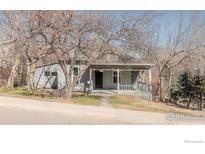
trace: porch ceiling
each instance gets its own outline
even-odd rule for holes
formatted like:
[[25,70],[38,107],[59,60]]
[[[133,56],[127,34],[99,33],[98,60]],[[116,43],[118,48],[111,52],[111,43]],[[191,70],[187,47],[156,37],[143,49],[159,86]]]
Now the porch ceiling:
[[151,64],[131,64],[117,63],[109,64],[111,63],[107,64],[101,64],[95,63],[91,65],[91,68],[94,69],[119,69],[117,68],[122,69],[147,69],[155,65]]

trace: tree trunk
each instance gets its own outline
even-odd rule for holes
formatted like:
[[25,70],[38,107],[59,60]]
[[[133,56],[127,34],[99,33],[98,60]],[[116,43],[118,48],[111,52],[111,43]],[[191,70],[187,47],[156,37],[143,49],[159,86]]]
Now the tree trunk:
[[159,80],[159,90],[158,94],[159,98],[160,101],[164,101],[162,99],[162,77],[160,75]]
[[200,97],[198,105],[198,108],[201,112],[202,108],[202,93],[200,93]]
[[[68,92],[69,90],[68,90],[68,86],[66,84],[63,92],[63,98],[67,100],[69,96],[68,96]],[[66,83],[67,84],[67,83]]]
[[69,103],[72,102],[72,87],[71,85],[68,89],[68,98],[67,99]]
[[67,101],[69,104],[72,100],[72,72],[71,68],[72,70],[71,66],[69,69],[69,73],[66,66],[66,63],[60,63],[60,65],[62,69],[65,76],[65,87],[63,93],[63,98],[67,100]]
[[170,88],[172,84],[172,75],[173,73],[171,68],[170,70],[169,78],[168,82],[168,86],[164,94],[163,98],[163,102],[165,102],[166,97],[169,97],[171,95],[167,93],[170,93]]
[[191,103],[191,98],[190,96],[189,101],[187,104],[187,107],[188,109]]
[[17,57],[15,61],[14,66],[13,66],[8,80],[7,85],[9,87],[13,88],[14,86],[15,80],[18,74],[18,68],[20,64],[20,57]]
[[68,103],[72,102],[72,97],[73,83],[73,69],[71,66],[69,69],[69,75],[67,77],[68,83],[67,81],[68,85],[67,88],[68,86],[68,95],[67,93],[68,98],[67,96]]
[[27,89],[29,93],[33,93],[34,89],[34,84],[33,83],[34,79],[35,69],[36,67],[34,63],[29,63],[27,69]]
[[[72,87],[70,82],[68,81],[66,81],[66,82],[63,94],[63,98],[66,99],[69,104],[72,100]],[[67,79],[65,80],[68,80],[68,76]]]

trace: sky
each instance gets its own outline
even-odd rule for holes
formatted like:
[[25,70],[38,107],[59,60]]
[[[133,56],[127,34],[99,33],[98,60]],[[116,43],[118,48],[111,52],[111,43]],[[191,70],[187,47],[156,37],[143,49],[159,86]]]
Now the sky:
[[[167,26],[171,27],[172,30],[176,30],[176,27],[179,20],[182,14],[184,18],[184,20],[188,22],[191,18],[191,17],[194,12],[196,13],[196,11],[174,11],[176,10],[170,11],[172,10],[167,11],[163,10],[165,11],[151,11],[154,13],[158,14],[154,21],[155,23],[160,25],[161,28],[160,29],[161,34],[163,34],[164,31],[165,33],[165,29],[163,29],[163,26]],[[91,11],[89,12],[94,12],[99,13],[99,12],[103,14],[108,15],[114,18],[119,18],[124,14],[131,16],[135,16],[138,15],[143,14],[144,11],[139,11],[135,10],[131,11],[121,10],[109,10],[111,11],[105,10],[107,11]],[[199,13],[200,21],[201,21],[205,23],[205,11],[197,11],[198,15]],[[1,20],[1,15],[0,18]]]
[[[185,20],[190,18],[193,12],[197,12],[195,11],[178,11],[172,10],[174,11],[169,10],[171,11],[153,11],[151,12],[159,14],[159,16],[157,18],[158,21],[162,23],[171,24],[176,23],[179,19],[181,15],[182,14],[185,19]],[[104,11],[103,13],[107,14],[114,17],[118,17],[124,14],[125,13],[127,13],[131,15],[138,15],[143,13],[143,11],[136,11],[138,10],[134,11],[135,10],[131,11],[126,11],[122,10],[124,11]],[[202,19],[205,20],[205,11],[197,11]]]
[[[160,25],[159,34],[159,41],[161,45],[165,45],[166,40],[165,39],[166,34],[168,28],[169,32],[171,32],[175,33],[177,31],[177,27],[179,23],[179,21],[183,16],[183,24],[184,26],[188,26],[187,22],[188,23],[189,23],[193,15],[194,14],[198,14],[199,20],[200,22],[204,23],[204,29],[205,27],[205,11],[173,11],[169,10],[171,11],[151,11],[154,13],[158,14],[154,22],[159,25]],[[139,15],[143,13],[143,11],[104,11],[104,13],[109,15],[115,18],[117,18],[121,16],[126,13],[130,15],[130,16],[134,16]]]
[[[178,11],[172,10],[174,11],[168,10],[170,11],[151,11],[154,13],[158,14],[156,18],[155,17],[155,22],[156,24],[160,24],[162,26],[168,26],[174,29],[176,29],[176,27],[178,23],[181,18],[182,17],[183,17],[184,23],[189,22],[193,14],[194,13],[199,15],[200,22],[201,22],[205,23],[205,11]],[[129,16],[134,16],[142,14],[145,11],[136,11],[132,10],[134,11],[106,11],[102,12],[104,13],[111,16],[116,18],[121,17],[124,13],[131,15]]]
[[[183,14],[184,19],[186,20],[190,19],[191,16],[194,11],[151,11],[154,13],[159,14],[157,18],[156,17],[156,22],[162,24],[166,25],[168,24],[172,25],[176,24],[179,19],[181,14]],[[129,16],[135,15],[139,15],[143,13],[145,11],[139,11],[135,10],[131,11],[121,10],[115,10],[111,11],[111,10],[109,11],[96,11],[97,12],[102,12],[102,14],[109,15],[116,18],[121,17],[124,13],[131,15]],[[201,18],[201,20],[204,20],[205,22],[205,11],[196,11],[200,13],[199,14]],[[91,11],[91,12],[95,12],[95,11]],[[1,15],[0,18],[1,20]]]

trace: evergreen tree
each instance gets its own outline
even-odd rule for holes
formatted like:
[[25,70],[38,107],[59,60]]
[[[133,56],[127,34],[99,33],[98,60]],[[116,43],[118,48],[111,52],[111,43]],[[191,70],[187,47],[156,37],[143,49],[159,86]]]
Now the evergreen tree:
[[187,102],[187,107],[189,107],[193,97],[193,87],[191,73],[186,71],[184,73],[180,74],[178,82],[178,88],[180,100],[181,98],[183,102]]
[[180,95],[179,90],[175,87],[177,86],[173,86],[170,90],[170,98],[171,102],[175,103],[176,105],[177,103],[177,102],[179,99]]
[[202,110],[203,104],[203,95],[205,91],[205,78],[202,74],[201,76],[200,70],[197,70],[195,74],[192,83],[193,81],[194,95],[195,101],[197,102],[198,106],[198,110]]
[[205,76],[203,76],[200,72],[200,70],[198,70],[194,73],[193,77],[190,72],[185,71],[184,73],[180,74],[177,84],[174,89],[173,87],[171,90],[171,95],[170,95],[173,100],[187,103],[187,108],[189,107],[191,103],[197,103],[198,109],[198,110],[202,110],[203,106],[203,96],[205,93]]

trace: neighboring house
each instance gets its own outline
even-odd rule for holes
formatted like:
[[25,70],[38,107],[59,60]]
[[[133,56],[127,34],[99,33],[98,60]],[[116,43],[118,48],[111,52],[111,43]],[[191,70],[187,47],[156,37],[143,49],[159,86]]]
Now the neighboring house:
[[[81,78],[76,84],[73,90],[78,91],[91,92],[98,92],[113,93],[131,95],[136,95],[141,96],[147,99],[152,99],[152,87],[151,82],[152,76],[151,71],[153,64],[137,64],[115,63],[109,63],[105,64],[100,62],[99,64],[95,63],[90,66],[86,71]],[[36,68],[34,80],[34,84],[36,88],[44,88],[63,89],[65,85],[65,77],[60,66],[61,65],[56,64],[52,64],[48,65],[40,66]],[[73,72],[73,78],[75,78],[80,72],[84,65],[75,65]],[[68,67],[69,70],[69,64]]]

